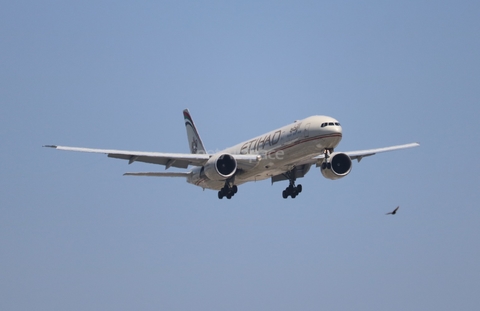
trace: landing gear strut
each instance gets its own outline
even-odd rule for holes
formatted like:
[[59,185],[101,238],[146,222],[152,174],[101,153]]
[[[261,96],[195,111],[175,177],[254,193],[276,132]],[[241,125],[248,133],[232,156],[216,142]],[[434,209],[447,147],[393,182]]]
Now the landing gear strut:
[[292,199],[296,197],[298,194],[302,192],[302,185],[300,184],[296,186],[295,185],[295,181],[296,179],[293,173],[293,171],[289,171],[285,175],[289,180],[289,185],[282,193],[282,197],[285,199],[289,197],[287,196],[291,196]]
[[331,148],[329,149],[325,149],[324,155],[325,155],[324,161],[323,162],[321,166],[321,169],[324,170],[328,168],[329,169],[331,169],[331,164],[329,160],[330,154],[333,153],[334,150]]
[[219,191],[218,192],[218,197],[219,199],[223,199],[223,197],[227,197],[225,198],[230,199],[237,193],[238,190],[238,188],[237,186],[233,184],[233,180],[232,182],[232,186],[230,180],[227,180],[225,183],[224,187]]

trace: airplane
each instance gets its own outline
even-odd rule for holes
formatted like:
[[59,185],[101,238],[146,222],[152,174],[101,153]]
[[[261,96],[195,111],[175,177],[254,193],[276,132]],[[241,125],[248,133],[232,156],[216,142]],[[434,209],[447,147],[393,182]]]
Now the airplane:
[[176,177],[186,178],[187,182],[205,189],[218,190],[218,199],[230,199],[237,193],[239,185],[247,182],[264,180],[270,178],[272,183],[288,180],[289,184],[282,193],[282,197],[286,200],[289,196],[293,199],[302,192],[302,184],[295,185],[296,180],[305,176],[314,164],[319,169],[324,177],[331,180],[335,180],[345,177],[351,172],[353,159],[360,162],[363,158],[384,152],[405,149],[419,146],[418,142],[381,148],[344,152],[335,152],[342,138],[342,128],[338,120],[331,117],[318,115],[308,117],[251,139],[221,151],[209,153],[202,141],[188,109],[184,109],[183,113],[189,146],[191,153],[168,153],[85,148],[51,145],[42,146],[60,150],[106,154],[111,158],[127,160],[129,164],[140,162],[163,165],[167,171],[171,167],[186,169],[191,166],[189,171],[137,172],[123,174],[131,176]]

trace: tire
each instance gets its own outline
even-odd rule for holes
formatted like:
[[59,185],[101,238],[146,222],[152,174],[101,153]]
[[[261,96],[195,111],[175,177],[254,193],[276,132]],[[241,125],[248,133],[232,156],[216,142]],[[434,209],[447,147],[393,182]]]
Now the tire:
[[285,199],[287,199],[288,198],[288,194],[286,190],[285,189],[282,193],[282,197]]
[[297,184],[296,190],[297,194],[302,192],[302,186],[300,183],[298,186]]

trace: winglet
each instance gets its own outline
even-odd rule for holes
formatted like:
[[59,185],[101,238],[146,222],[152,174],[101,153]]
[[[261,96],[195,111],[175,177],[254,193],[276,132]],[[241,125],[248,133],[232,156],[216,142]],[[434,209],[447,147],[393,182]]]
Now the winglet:
[[192,154],[207,154],[207,153],[202,141],[189,112],[187,108],[183,112],[185,123],[189,145],[190,150]]

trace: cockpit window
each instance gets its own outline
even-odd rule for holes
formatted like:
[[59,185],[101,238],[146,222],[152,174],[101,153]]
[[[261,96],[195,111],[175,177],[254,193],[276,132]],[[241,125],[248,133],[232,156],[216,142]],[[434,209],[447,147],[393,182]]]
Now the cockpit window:
[[324,122],[326,123],[322,123],[321,126],[322,128],[328,126],[340,126],[340,123],[338,122]]

